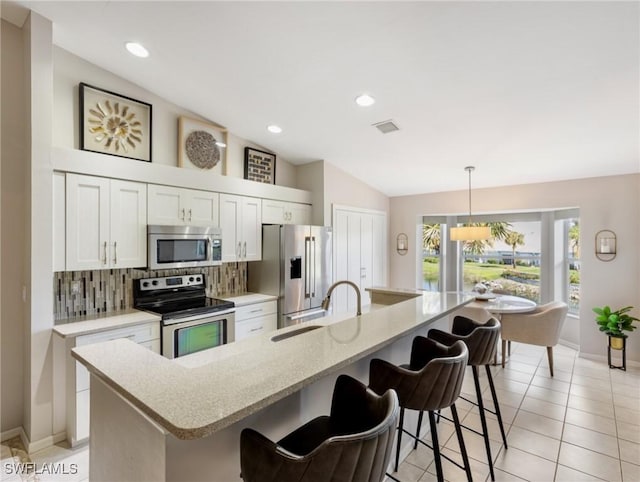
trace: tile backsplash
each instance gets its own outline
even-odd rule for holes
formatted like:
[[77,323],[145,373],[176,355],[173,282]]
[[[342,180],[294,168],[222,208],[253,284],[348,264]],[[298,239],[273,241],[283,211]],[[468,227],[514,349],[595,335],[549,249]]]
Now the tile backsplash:
[[133,307],[133,279],[201,273],[205,275],[207,286],[207,296],[214,297],[235,295],[247,291],[247,262],[244,263],[225,263],[221,266],[202,268],[162,270],[127,269],[63,272],[55,272],[53,278],[54,302],[53,311],[55,320],[59,320],[82,316],[121,311]]

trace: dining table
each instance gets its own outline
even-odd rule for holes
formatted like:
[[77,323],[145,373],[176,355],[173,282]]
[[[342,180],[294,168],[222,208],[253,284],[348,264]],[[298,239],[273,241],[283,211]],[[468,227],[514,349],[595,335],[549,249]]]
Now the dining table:
[[[536,309],[537,303],[531,300],[521,297],[510,295],[488,292],[482,294],[478,293],[473,301],[466,306],[477,308],[483,308],[500,319],[501,314],[514,314],[531,312]],[[496,349],[493,365],[497,365],[498,355],[498,350]],[[509,348],[509,356],[510,354],[510,346]]]
[[493,314],[500,315],[506,313],[510,314],[519,313],[524,313],[532,311],[537,307],[536,302],[522,297],[500,294],[487,293],[476,295],[476,299],[467,305],[471,307],[483,308]]

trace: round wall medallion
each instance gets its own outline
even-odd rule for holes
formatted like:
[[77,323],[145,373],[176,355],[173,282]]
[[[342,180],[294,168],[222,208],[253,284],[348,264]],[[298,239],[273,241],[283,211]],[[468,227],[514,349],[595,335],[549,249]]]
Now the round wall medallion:
[[210,169],[216,166],[220,160],[220,150],[216,144],[216,140],[210,133],[203,131],[194,131],[187,136],[185,143],[185,149],[187,156],[192,163],[196,166],[203,169]]

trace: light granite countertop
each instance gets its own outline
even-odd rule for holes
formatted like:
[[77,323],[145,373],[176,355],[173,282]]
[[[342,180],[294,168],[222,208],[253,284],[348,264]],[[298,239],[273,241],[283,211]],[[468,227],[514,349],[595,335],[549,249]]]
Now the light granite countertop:
[[[360,316],[344,319],[344,315],[336,315],[294,326],[172,360],[162,357],[126,339],[122,339],[73,348],[73,356],[88,369],[150,418],[179,439],[192,439],[205,437],[246,417],[295,392],[321,378],[337,371],[455,310],[473,299],[472,295],[461,293],[422,292],[420,296],[393,305],[378,307]],[[294,331],[308,325],[319,325],[317,329],[275,342],[271,340],[274,335]]]
[[160,316],[155,314],[135,309],[129,309],[124,311],[107,313],[99,315],[94,315],[76,318],[67,322],[59,322],[53,327],[53,332],[62,338],[73,337],[119,328],[140,324],[148,322],[160,321]]
[[239,307],[253,304],[258,303],[277,300],[278,298],[275,296],[258,293],[247,292],[239,295],[229,296],[223,296],[218,298],[233,302],[235,307]]

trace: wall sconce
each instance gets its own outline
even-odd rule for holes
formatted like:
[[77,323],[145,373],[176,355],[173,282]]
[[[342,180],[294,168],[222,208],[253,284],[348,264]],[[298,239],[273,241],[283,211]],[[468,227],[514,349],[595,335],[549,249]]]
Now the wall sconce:
[[402,255],[406,255],[408,251],[408,238],[406,234],[405,233],[401,233],[397,235],[396,246],[396,247],[398,254]]
[[611,261],[616,257],[617,249],[617,238],[614,232],[610,230],[601,230],[596,233],[595,240],[595,253],[597,258],[603,261]]

